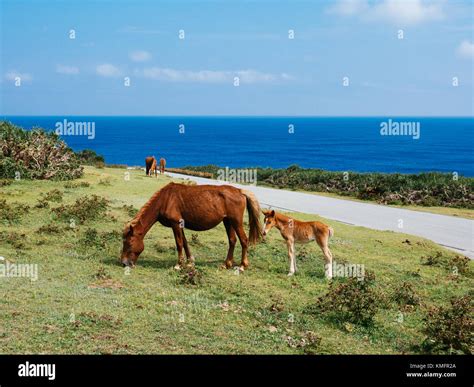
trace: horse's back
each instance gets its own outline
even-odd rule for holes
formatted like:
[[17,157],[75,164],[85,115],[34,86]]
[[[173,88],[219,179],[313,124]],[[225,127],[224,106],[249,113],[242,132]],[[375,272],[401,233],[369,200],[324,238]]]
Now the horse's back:
[[230,214],[233,215],[233,211],[238,211],[242,214],[245,207],[245,198],[238,188],[227,186],[201,185],[192,186],[181,184],[171,183],[160,190],[160,195],[163,201],[162,214],[168,217],[178,217],[185,221],[185,227],[195,230],[206,230],[214,227]]

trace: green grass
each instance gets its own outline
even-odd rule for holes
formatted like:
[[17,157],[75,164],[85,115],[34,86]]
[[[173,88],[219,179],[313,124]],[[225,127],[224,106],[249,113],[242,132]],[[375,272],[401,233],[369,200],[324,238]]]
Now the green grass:
[[[322,255],[315,243],[296,247],[299,272],[292,278],[287,277],[288,266],[285,246],[278,232],[273,229],[266,241],[251,249],[249,270],[242,274],[220,268],[227,251],[227,239],[223,225],[203,233],[186,231],[203,282],[197,286],[182,284],[182,274],[172,269],[178,259],[171,230],[157,224],[145,238],[145,248],[134,270],[123,269],[118,262],[121,245],[121,233],[124,223],[131,218],[132,206],[137,209],[158,189],[172,180],[168,177],[148,178],[143,171],[86,167],[84,177],[73,182],[89,182],[89,187],[64,188],[65,182],[39,181],[16,181],[0,190],[0,200],[31,207],[28,214],[24,214],[14,224],[0,224],[0,255],[15,263],[38,263],[38,280],[33,282],[26,278],[0,278],[0,291],[4,295],[0,300],[0,353],[307,353],[308,345],[294,345],[313,335],[322,338],[311,353],[346,354],[379,354],[412,353],[423,340],[422,319],[427,308],[434,305],[448,305],[450,297],[463,295],[473,288],[472,263],[467,273],[453,276],[448,265],[427,266],[421,264],[421,257],[441,252],[443,262],[448,262],[455,254],[421,238],[390,232],[376,231],[321,219],[334,227],[335,235],[330,244],[336,261],[364,264],[366,269],[375,273],[377,289],[388,298],[403,281],[411,283],[421,299],[422,306],[401,310],[391,301],[376,314],[374,327],[366,328],[351,324],[341,326],[305,311],[329,290],[324,276]],[[57,219],[51,208],[74,203],[78,198],[93,194],[105,197],[110,202],[107,212],[96,220],[72,226],[68,220]],[[35,208],[38,201],[54,188],[63,192],[62,202],[50,202],[48,208]],[[301,220],[319,219],[313,215],[291,214]],[[235,257],[238,264],[240,251],[238,246]],[[130,181],[123,178],[130,173]],[[43,225],[43,233],[36,232]]]

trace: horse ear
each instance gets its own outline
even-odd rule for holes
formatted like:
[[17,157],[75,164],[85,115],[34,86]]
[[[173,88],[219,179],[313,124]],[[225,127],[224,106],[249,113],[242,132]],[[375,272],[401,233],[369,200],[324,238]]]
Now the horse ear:
[[271,216],[274,217],[275,216],[275,212],[273,209],[271,212]]
[[125,237],[133,235],[133,229],[131,223],[127,223],[124,227],[123,234],[124,238]]
[[266,210],[262,210],[262,212],[265,216],[268,215],[268,211]]
[[130,235],[139,234],[141,234],[143,230],[143,226],[141,222],[142,221],[135,221],[137,222],[130,223]]

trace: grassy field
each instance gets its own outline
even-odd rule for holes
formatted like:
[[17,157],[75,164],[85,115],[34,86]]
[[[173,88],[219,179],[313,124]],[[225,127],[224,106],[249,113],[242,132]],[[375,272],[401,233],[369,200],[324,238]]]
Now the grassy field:
[[[123,226],[156,190],[171,181],[169,177],[150,178],[137,170],[85,167],[85,177],[71,182],[33,181],[16,181],[0,188],[3,216],[19,215],[0,224],[0,256],[13,263],[38,263],[38,278],[35,282],[27,278],[0,278],[0,352],[5,353],[284,353],[374,354],[416,353],[426,336],[422,333],[423,318],[430,306],[448,306],[450,297],[468,294],[474,285],[471,261],[463,273],[453,274],[456,254],[421,238],[390,232],[376,231],[322,219],[334,228],[335,236],[329,243],[336,261],[363,264],[366,270],[375,274],[375,289],[385,301],[378,304],[373,325],[366,326],[348,322],[340,323],[313,312],[311,306],[330,289],[324,275],[322,254],[315,244],[299,245],[296,250],[299,272],[293,277],[287,277],[288,266],[285,245],[275,229],[264,242],[251,249],[249,269],[242,274],[220,268],[227,251],[227,239],[223,225],[203,233],[186,232],[196,259],[197,284],[190,283],[188,275],[173,269],[177,259],[172,231],[157,224],[145,238],[145,249],[133,270],[121,268],[118,261]],[[108,199],[107,208],[94,220],[68,219],[67,211],[51,210],[93,194]],[[421,301],[420,305],[399,305],[395,300],[403,282],[410,283]],[[306,214],[289,214],[303,220],[316,218]],[[21,214],[25,206],[30,206],[28,213]],[[237,244],[236,259],[241,254]],[[77,212],[86,207],[78,204]],[[346,279],[334,279],[343,284]]]

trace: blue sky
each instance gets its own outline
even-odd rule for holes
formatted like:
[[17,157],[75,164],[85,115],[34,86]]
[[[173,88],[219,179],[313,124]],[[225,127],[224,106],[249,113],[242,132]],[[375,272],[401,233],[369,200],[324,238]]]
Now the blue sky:
[[[288,115],[355,116],[372,115],[473,116],[473,3],[469,1],[425,0],[253,1],[36,1],[1,0],[1,72],[0,115]],[[294,30],[294,39],[289,39],[289,30]],[[184,30],[184,39],[179,38],[179,30]],[[453,86],[453,77],[458,79],[458,87]],[[70,39],[71,30],[75,30],[75,39]],[[348,86],[343,85],[344,77],[348,77]],[[239,78],[239,86],[234,85],[235,77]],[[402,29],[404,39],[398,39]],[[131,85],[124,86],[128,77]]]

